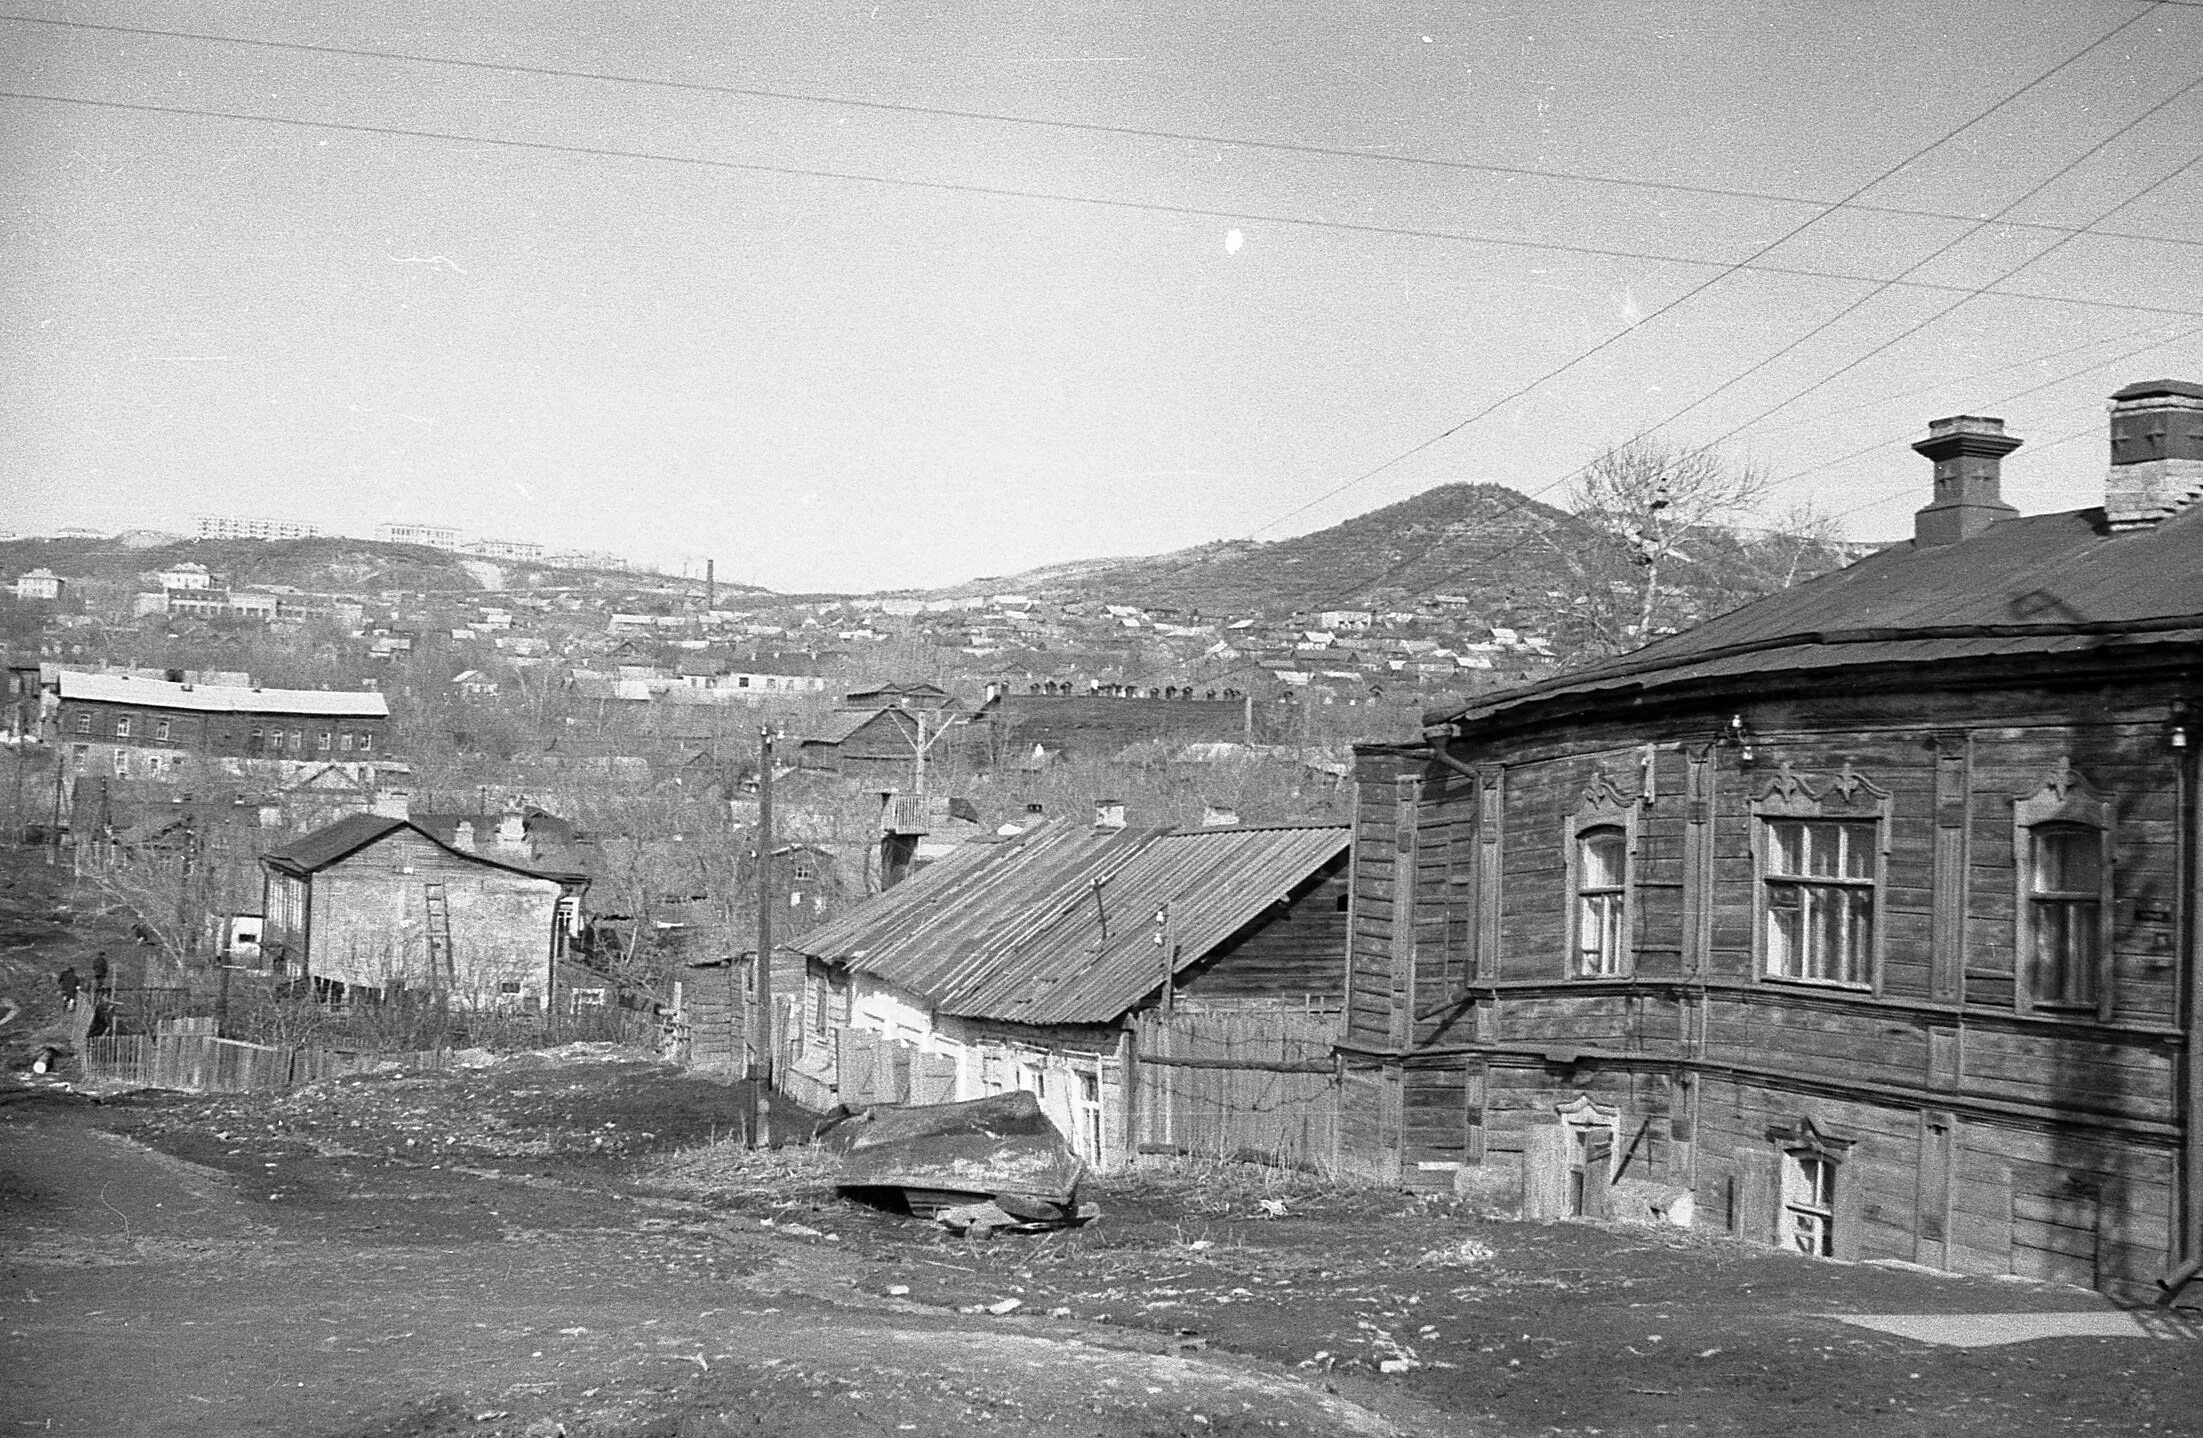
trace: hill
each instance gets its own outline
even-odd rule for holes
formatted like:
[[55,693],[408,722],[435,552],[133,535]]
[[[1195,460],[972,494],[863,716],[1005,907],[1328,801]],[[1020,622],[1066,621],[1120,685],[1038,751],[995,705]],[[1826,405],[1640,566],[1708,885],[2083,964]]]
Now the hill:
[[[1613,537],[1581,518],[1497,484],[1446,484],[1313,533],[1271,543],[1234,540],[1150,557],[1082,561],[1040,568],[992,581],[989,587],[1062,602],[1081,599],[1214,616],[1319,612],[1328,609],[1406,609],[1434,595],[1456,595],[1486,623],[1518,625],[1560,634],[1600,630],[1637,578]],[[1852,548],[1794,536],[1710,529],[1697,534],[1661,576],[1663,593],[1672,596],[1660,619],[1675,628],[1856,557]]]

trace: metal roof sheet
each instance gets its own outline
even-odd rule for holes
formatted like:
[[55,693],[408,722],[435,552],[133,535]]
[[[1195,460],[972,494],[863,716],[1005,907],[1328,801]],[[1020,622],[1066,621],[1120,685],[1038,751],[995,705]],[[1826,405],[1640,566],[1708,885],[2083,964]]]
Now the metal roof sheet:
[[119,703],[188,711],[387,718],[389,711],[384,695],[371,691],[294,690],[187,684],[129,676],[61,671],[58,681],[61,699]]
[[1904,544],[1601,664],[1425,716],[1431,723],[1480,720],[1525,706],[1582,694],[1662,688],[1693,681],[1883,663],[2072,652],[2139,643],[2193,642],[2203,630],[2203,505],[2147,528],[2113,533],[2099,508],[2006,520],[1959,544],[1926,547]]
[[1039,1024],[1112,1022],[1160,986],[1163,975],[1153,916],[1167,902],[1179,971],[1199,961],[1340,854],[1350,843],[1347,826],[1301,824],[1220,828],[1095,830],[1047,822],[1010,839],[973,841],[841,918],[790,941],[799,952],[848,965],[924,997],[942,1014]]

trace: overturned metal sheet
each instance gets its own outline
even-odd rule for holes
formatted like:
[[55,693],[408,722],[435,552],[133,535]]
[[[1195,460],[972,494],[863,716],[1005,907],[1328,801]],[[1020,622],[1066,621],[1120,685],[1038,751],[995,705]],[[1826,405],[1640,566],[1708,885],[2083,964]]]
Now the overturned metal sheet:
[[846,1190],[900,1190],[915,1213],[951,1202],[1008,1194],[1071,1209],[1084,1166],[1029,1092],[1016,1091],[955,1104],[871,1108],[832,1125],[821,1140],[844,1154],[836,1185]]

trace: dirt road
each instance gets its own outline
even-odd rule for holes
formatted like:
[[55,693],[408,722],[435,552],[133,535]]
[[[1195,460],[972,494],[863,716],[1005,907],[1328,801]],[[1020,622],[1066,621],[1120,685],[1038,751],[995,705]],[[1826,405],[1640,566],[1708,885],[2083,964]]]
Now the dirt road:
[[2119,1315],[2080,1290],[1811,1261],[1664,1230],[1489,1222],[1401,1195],[1222,1166],[1120,1176],[1097,1186],[1104,1218],[1078,1231],[976,1244],[837,1200],[809,1151],[751,1155],[724,1141],[739,1096],[661,1066],[582,1053],[444,1074],[356,1076],[272,1100],[135,1098],[99,1105],[0,1088],[0,1408],[24,1431],[109,1435],[374,1434],[691,1438],[712,1434],[1381,1434],[2032,1435],[2203,1431],[2203,1368],[2193,1313],[2134,1337],[2075,1336],[1964,1349],[1843,1322],[1843,1314]]

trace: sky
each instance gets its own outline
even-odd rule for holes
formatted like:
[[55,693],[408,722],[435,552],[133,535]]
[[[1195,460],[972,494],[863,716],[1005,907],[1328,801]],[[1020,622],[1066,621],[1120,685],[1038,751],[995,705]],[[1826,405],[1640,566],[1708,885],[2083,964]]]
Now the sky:
[[197,514],[273,515],[367,537],[388,521],[598,551],[790,592],[938,586],[1068,560],[1300,534],[1448,482],[1495,482],[1555,503],[1596,451],[1646,432],[1765,469],[1769,523],[1808,503],[1860,540],[1907,538],[1930,475],[1907,445],[1942,414],[1997,414],[2028,443],[2005,463],[2005,498],[2030,513],[2100,500],[2108,394],[2137,378],[2203,378],[2203,44],[2196,0],[1534,0],[1225,5],[1079,0],[352,4],[0,0],[0,531],[190,529]]

